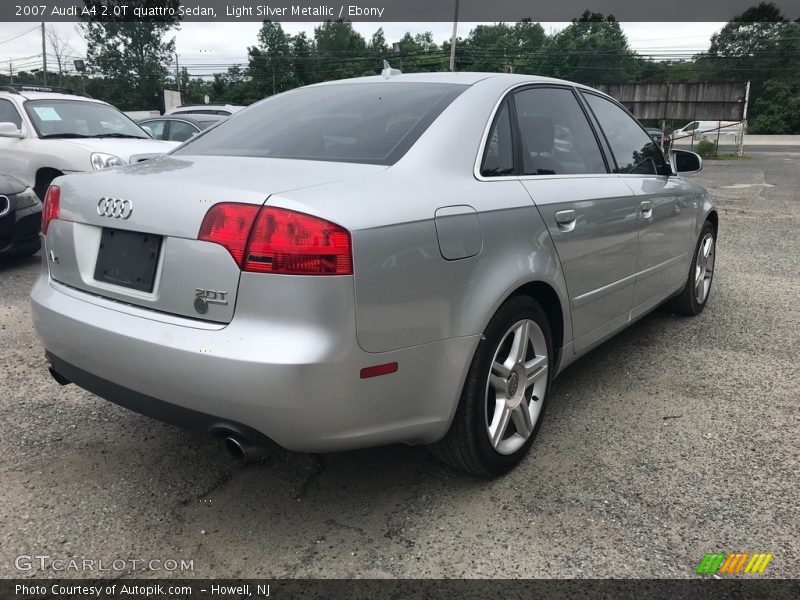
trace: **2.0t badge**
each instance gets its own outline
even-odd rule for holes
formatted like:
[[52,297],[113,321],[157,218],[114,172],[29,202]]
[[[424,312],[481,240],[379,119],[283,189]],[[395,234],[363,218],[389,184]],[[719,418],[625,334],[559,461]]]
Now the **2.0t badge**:
[[198,313],[203,314],[208,313],[209,304],[228,305],[228,301],[226,297],[229,292],[225,291],[208,290],[197,288],[194,304],[194,308]]

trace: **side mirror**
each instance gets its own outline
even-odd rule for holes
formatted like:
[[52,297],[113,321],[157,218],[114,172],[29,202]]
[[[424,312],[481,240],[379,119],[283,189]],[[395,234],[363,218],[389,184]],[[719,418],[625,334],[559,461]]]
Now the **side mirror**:
[[673,149],[670,153],[670,161],[675,173],[697,173],[701,171],[703,163],[702,158],[696,153],[684,150]]
[[154,138],[154,135],[152,129],[147,125],[141,125],[141,128],[147,133],[148,133],[151,138]]
[[7,138],[15,138],[19,139],[23,137],[22,131],[13,123],[9,122],[0,122],[0,137]]

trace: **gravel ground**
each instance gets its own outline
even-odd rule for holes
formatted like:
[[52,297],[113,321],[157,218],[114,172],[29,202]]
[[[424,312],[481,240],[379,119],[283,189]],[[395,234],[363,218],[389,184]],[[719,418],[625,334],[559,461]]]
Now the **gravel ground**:
[[[109,404],[73,386],[61,388],[50,379],[30,320],[27,295],[39,268],[39,258],[0,262],[0,342],[4,367],[0,373],[0,577],[80,575],[74,572],[16,571],[13,560],[22,554],[114,560],[193,559],[195,577],[690,577],[706,551],[764,551],[776,554],[765,576],[800,576],[800,485],[800,427],[798,361],[800,354],[800,228],[800,152],[753,154],[751,160],[711,162],[697,179],[708,187],[720,209],[721,233],[717,255],[717,276],[707,310],[694,320],[655,312],[572,366],[554,384],[549,412],[534,450],[519,468],[497,481],[474,480],[433,462],[425,449],[401,446],[313,457],[271,449],[262,462],[244,466],[233,462],[216,441],[167,426]],[[164,573],[139,570],[127,575],[153,577]]]

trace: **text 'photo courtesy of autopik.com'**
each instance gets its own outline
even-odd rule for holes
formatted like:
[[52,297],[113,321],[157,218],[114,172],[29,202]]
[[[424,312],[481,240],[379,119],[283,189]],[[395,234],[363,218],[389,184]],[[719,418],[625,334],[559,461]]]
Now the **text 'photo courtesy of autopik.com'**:
[[0,8],[0,600],[487,599],[794,599],[800,597],[800,6],[799,0],[314,0],[9,0]]

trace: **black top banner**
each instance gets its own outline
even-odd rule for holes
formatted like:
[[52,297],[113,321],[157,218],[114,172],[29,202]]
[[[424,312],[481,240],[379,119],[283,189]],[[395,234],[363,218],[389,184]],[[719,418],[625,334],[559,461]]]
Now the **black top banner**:
[[[614,16],[620,21],[637,22],[704,21],[726,21],[758,4],[758,0],[355,0],[345,2],[266,0],[166,0],[162,2],[125,0],[33,0],[25,1],[3,0],[0,4],[0,20],[9,22],[103,20],[128,21],[168,20],[179,19],[185,21],[240,21],[317,22],[328,20],[341,20],[375,22],[452,22],[456,14],[459,22],[487,22],[531,20],[537,22],[564,22],[580,16],[586,11]],[[800,17],[800,2],[796,0],[771,0],[791,20]]]

